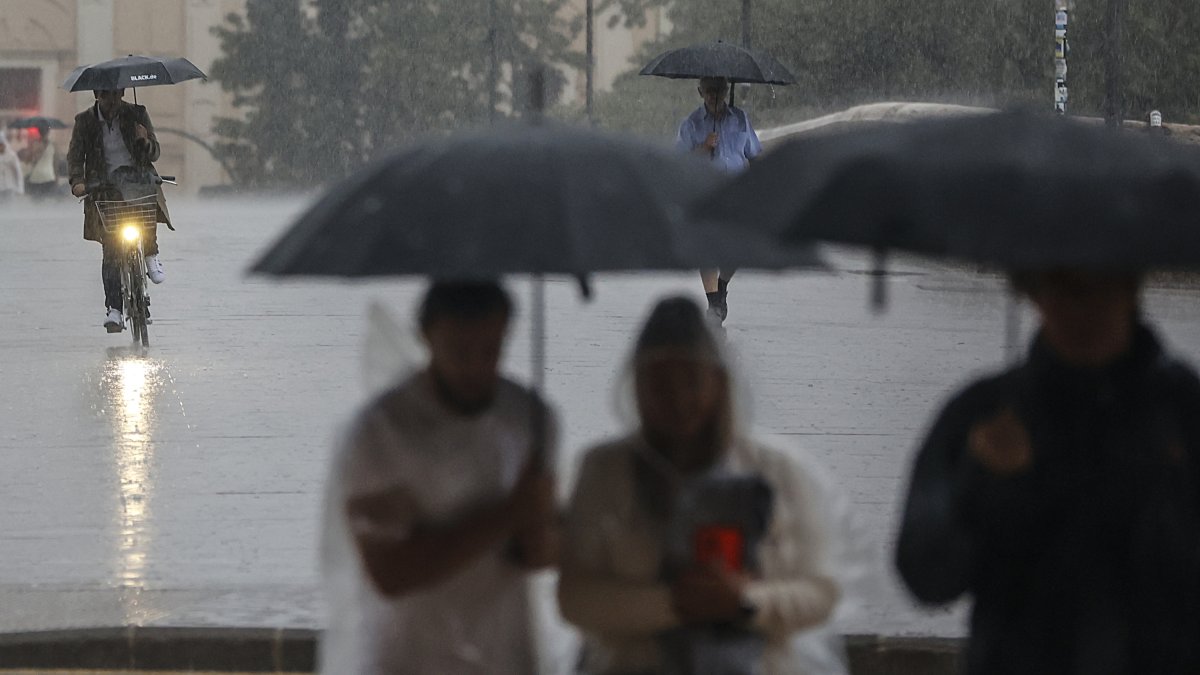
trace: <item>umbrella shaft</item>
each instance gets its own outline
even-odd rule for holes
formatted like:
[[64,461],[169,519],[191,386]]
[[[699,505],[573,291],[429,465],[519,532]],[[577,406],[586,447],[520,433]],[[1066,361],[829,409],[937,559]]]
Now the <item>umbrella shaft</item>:
[[1067,58],[1068,50],[1067,31],[1069,20],[1069,11],[1068,0],[1056,0],[1055,27],[1055,111],[1059,114],[1065,114],[1068,98],[1067,71]]
[[531,323],[532,367],[531,380],[535,389],[541,389],[544,384],[545,346],[545,284],[543,276],[539,274],[534,274],[531,281]]
[[1009,288],[1005,317],[1005,357],[1011,363],[1016,363],[1020,358],[1019,344],[1021,332],[1021,311],[1020,298],[1015,289]]
[[531,346],[532,362],[531,383],[535,398],[531,413],[533,453],[533,462],[544,463],[546,454],[545,411],[541,401],[545,386],[545,292],[544,279],[541,274],[534,274],[531,281]]
[[741,18],[742,46],[747,49],[751,48],[751,0],[742,0],[741,9]]

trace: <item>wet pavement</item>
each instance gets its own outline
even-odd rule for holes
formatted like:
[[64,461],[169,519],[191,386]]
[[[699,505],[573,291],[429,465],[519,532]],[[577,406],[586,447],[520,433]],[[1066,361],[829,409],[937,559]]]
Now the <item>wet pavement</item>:
[[[9,295],[6,328],[0,338],[0,632],[115,625],[317,627],[321,622],[316,543],[324,477],[337,431],[366,392],[361,358],[367,302],[376,297],[406,316],[421,287],[416,282],[279,282],[245,277],[244,268],[305,202],[290,200],[171,203],[179,232],[160,232],[168,282],[152,289],[151,348],[133,349],[127,336],[103,331],[98,245],[80,239],[80,216],[74,202],[38,210],[21,206],[0,213],[0,285]],[[911,261],[897,262],[889,282],[890,311],[877,317],[867,309],[870,279],[864,257],[840,253],[833,273],[739,274],[731,285],[728,337],[752,394],[753,423],[785,436],[823,458],[855,502],[877,546],[882,576],[910,456],[930,415],[958,384],[1003,363],[1006,296],[1001,278],[951,266]],[[563,415],[566,468],[585,445],[621,427],[613,392],[638,322],[656,297],[679,290],[701,297],[693,275],[617,275],[597,278],[594,301],[584,304],[572,282],[549,283],[548,390]],[[848,628],[861,633],[957,635],[962,631],[962,611],[918,611],[888,577]],[[1148,310],[1175,349],[1200,360],[1200,292],[1189,288],[1156,288],[1149,293]],[[507,357],[512,373],[528,374],[528,341],[519,322]],[[512,288],[523,299],[527,286],[518,280]]]

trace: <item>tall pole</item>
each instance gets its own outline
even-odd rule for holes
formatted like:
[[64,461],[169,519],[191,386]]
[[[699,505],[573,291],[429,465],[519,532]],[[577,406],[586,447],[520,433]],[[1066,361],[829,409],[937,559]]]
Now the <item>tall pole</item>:
[[1065,116],[1068,97],[1067,72],[1067,57],[1069,50],[1067,34],[1070,10],[1068,4],[1069,0],[1055,0],[1055,113]]
[[585,107],[587,120],[590,125],[595,125],[594,111],[594,0],[586,0],[585,11],[586,55],[585,78]]
[[[741,38],[742,46],[747,49],[751,48],[751,4],[752,0],[742,0],[741,5]],[[731,108],[735,102],[735,95],[736,83],[730,81],[730,93],[729,104]]]
[[748,49],[751,47],[751,0],[742,0],[741,7],[741,24],[742,46]]
[[1122,124],[1123,110],[1121,88],[1121,46],[1126,0],[1108,0],[1105,21],[1105,114],[1107,126],[1118,127]]
[[489,124],[495,124],[497,101],[498,77],[499,70],[497,36],[497,0],[489,0],[489,10],[488,39],[490,54],[490,58],[488,78],[488,114]]

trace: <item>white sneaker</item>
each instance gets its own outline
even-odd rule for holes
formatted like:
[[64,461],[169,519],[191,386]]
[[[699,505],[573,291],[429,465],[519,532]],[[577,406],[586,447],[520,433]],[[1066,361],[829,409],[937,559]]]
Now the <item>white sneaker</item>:
[[124,324],[121,311],[117,309],[109,309],[106,314],[106,318],[103,325],[109,333],[115,333],[123,331]]
[[145,257],[147,275],[154,284],[162,284],[165,280],[165,272],[162,264],[157,255],[150,255]]

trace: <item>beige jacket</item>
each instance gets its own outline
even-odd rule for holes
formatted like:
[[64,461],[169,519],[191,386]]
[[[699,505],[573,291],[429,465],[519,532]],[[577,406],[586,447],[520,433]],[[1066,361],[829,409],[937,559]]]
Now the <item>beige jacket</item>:
[[[564,554],[558,594],[562,615],[587,635],[585,667],[589,673],[626,673],[653,672],[658,664],[656,633],[680,625],[671,605],[669,586],[659,581],[662,526],[639,508],[634,489],[633,459],[637,453],[649,450],[637,434],[587,452],[569,510]],[[730,451],[727,461],[732,470],[759,473],[772,486],[775,501],[773,518],[761,549],[762,578],[750,583],[746,597],[756,607],[755,626],[768,638],[765,671],[771,675],[781,675],[802,672],[790,656],[789,637],[828,620],[839,596],[825,557],[824,534],[806,504],[806,496],[813,494],[802,466],[784,453],[750,442],[739,443]]]

